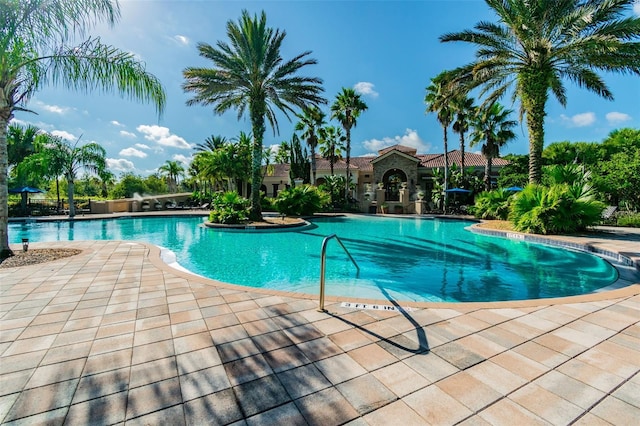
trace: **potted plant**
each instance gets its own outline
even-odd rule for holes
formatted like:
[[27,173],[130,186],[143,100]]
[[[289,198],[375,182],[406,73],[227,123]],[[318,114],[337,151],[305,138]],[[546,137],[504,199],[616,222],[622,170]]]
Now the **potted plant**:
[[380,210],[382,214],[386,214],[388,211],[388,206],[386,202],[383,202],[380,206]]

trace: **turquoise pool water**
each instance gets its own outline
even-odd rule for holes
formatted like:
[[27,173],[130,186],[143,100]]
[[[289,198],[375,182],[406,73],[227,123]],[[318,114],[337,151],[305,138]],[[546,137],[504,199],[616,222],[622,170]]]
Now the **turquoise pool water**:
[[589,293],[613,283],[618,275],[614,267],[601,258],[585,253],[524,242],[473,234],[465,229],[472,222],[423,218],[345,217],[314,219],[311,226],[283,231],[223,231],[202,227],[203,217],[171,217],[123,218],[106,220],[9,223],[9,236],[12,243],[20,243],[22,237],[34,241],[97,240],[139,240],[168,248],[176,254],[177,261],[188,270],[210,278],[241,285],[317,294],[319,290],[320,253],[323,237],[336,233],[361,267],[359,275],[336,241],[329,241],[327,253],[326,292],[335,296],[424,301],[497,301],[548,298]]

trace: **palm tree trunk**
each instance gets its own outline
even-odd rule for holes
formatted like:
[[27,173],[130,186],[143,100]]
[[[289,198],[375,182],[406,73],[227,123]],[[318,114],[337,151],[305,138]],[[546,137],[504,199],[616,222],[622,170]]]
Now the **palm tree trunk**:
[[350,126],[345,126],[346,136],[346,176],[345,193],[345,197],[348,201],[349,196],[350,176],[350,144],[351,140],[350,131]]
[[0,107],[0,259],[14,255],[9,246],[8,237],[8,161],[8,156],[6,135],[8,123],[12,116],[11,111],[8,107]]
[[73,218],[75,216],[74,195],[74,181],[70,179],[68,179],[68,188],[67,195],[68,193],[69,211],[69,218]]
[[[545,107],[548,95],[546,90],[536,90],[537,87],[546,87],[543,82],[537,83],[542,78],[535,76],[524,76],[522,85],[525,89],[521,98],[523,110],[525,111],[526,117],[527,127],[529,135],[529,182],[539,184],[542,178],[542,153],[544,145],[544,121],[546,114]],[[531,88],[531,90],[526,90],[526,88]]]
[[444,143],[444,203],[443,210],[446,214],[446,210],[448,198],[448,173],[449,169],[448,152],[448,140],[447,127],[443,127],[444,131],[443,141]]
[[461,170],[462,176],[464,179],[465,169],[465,145],[464,132],[460,132],[460,141],[461,161]]
[[312,177],[312,184],[316,186],[316,165],[315,150],[315,146],[313,143],[309,144],[311,151],[311,157]]
[[485,188],[486,192],[491,191],[491,178],[492,160],[492,156],[488,155],[486,158],[485,171],[485,175],[484,179],[485,183]]
[[251,195],[251,205],[249,217],[251,221],[263,221],[261,207],[261,193],[260,195],[261,180],[262,150],[262,140],[265,129],[264,121],[265,105],[265,100],[254,99],[250,104],[250,115],[252,123],[253,142],[252,146]]

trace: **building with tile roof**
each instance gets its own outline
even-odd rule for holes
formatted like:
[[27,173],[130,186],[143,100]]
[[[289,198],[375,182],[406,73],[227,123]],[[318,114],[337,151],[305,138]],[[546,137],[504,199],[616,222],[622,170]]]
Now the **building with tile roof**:
[[[444,167],[444,153],[436,154],[417,154],[416,148],[400,145],[394,145],[378,151],[378,156],[371,156],[351,157],[350,162],[350,172],[356,187],[352,195],[354,199],[360,202],[366,200],[375,201],[379,194],[376,188],[383,190],[387,202],[399,202],[401,189],[405,189],[410,200],[415,200],[417,193],[421,190],[425,192],[428,199],[433,188],[434,170],[442,171]],[[270,196],[276,196],[279,191],[288,187],[292,184],[289,174],[290,164],[275,164],[272,172],[265,175],[262,189]],[[464,158],[465,168],[483,178],[486,161],[482,155],[465,151]],[[317,155],[316,164],[317,185],[323,184],[325,176],[330,175],[330,161]],[[450,167],[454,165],[459,168],[462,164],[462,153],[458,150],[452,150],[447,153]],[[508,164],[506,160],[499,158],[494,158],[491,173],[493,182],[497,178],[498,170]],[[334,163],[333,171],[334,175],[346,176],[346,163],[343,159]]]

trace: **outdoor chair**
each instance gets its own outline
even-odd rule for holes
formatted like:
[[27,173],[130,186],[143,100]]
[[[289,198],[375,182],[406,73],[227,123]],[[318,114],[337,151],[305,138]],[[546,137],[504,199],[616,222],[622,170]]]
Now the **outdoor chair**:
[[617,206],[607,206],[603,211],[601,215],[602,222],[605,223],[615,223],[615,217],[614,215],[618,208]]

